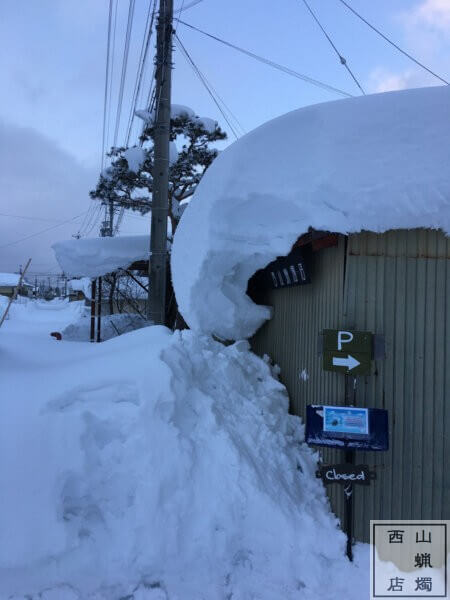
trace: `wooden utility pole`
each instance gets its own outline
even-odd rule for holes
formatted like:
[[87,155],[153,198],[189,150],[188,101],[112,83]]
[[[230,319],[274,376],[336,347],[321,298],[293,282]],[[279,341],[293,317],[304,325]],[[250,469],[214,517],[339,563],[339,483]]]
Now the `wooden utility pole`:
[[154,153],[150,248],[149,273],[149,289],[147,318],[155,324],[165,324],[166,279],[167,275],[167,228],[168,206],[169,164],[169,150],[171,95],[172,42],[173,0],[160,0],[159,14],[157,28],[156,78],[155,95]]

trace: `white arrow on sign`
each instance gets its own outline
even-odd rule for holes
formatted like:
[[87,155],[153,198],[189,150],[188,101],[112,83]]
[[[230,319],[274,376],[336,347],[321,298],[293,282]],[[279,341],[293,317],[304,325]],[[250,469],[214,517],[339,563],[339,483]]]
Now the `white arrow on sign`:
[[332,362],[333,362],[333,366],[338,366],[347,367],[349,372],[350,371],[352,370],[356,367],[361,364],[361,363],[352,356],[348,354],[347,358],[337,357],[333,357]]

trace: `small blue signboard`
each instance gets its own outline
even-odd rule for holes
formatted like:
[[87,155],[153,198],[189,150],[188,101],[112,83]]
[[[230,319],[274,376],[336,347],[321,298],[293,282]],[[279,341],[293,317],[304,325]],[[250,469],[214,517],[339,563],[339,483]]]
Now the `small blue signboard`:
[[386,410],[374,408],[362,408],[331,406],[312,405],[307,406],[305,440],[307,444],[336,448],[358,450],[387,451],[389,446],[388,439],[388,414]]

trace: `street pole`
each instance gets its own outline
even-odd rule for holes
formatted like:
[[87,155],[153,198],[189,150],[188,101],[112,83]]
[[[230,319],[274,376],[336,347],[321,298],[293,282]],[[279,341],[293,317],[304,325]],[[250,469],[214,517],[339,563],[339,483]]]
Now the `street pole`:
[[156,78],[155,93],[156,102],[155,107],[154,144],[153,186],[151,220],[151,228],[149,266],[149,287],[147,319],[155,324],[165,324],[165,308],[167,265],[167,228],[168,206],[169,164],[169,151],[171,92],[172,40],[173,0],[160,0],[159,16],[157,26]]

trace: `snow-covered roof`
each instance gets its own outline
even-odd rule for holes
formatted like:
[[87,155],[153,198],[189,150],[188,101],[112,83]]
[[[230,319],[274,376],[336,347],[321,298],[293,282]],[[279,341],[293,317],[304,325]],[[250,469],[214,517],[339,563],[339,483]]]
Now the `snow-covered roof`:
[[[20,276],[19,274],[11,273],[0,273],[0,286],[4,287],[13,286],[11,287],[19,285]],[[24,280],[22,282],[22,286],[27,287],[33,287],[30,283]]]
[[175,233],[172,256],[172,274],[179,308],[190,327],[228,339],[251,336],[270,315],[269,308],[255,305],[246,294],[247,283],[252,274],[276,258],[287,254],[298,237],[310,228],[345,233],[369,230],[376,232],[402,228],[440,228],[449,235],[450,228],[450,88],[445,86],[380,94],[337,101],[299,109],[267,123],[240,139],[223,151],[204,175]]
[[143,260],[148,260],[149,252],[149,238],[146,234],[137,236],[107,237],[88,239],[77,239],[58,242],[52,246],[57,260],[62,270],[68,275],[74,277],[97,277],[114,271],[120,268],[126,268],[136,261]]
[[79,291],[83,292],[84,296],[87,298],[91,298],[91,281],[88,277],[83,277],[79,279],[72,279],[68,281],[68,286],[69,290],[71,290],[75,292]]
[[0,286],[14,286],[18,285],[20,277],[20,275],[11,273],[0,273]]

